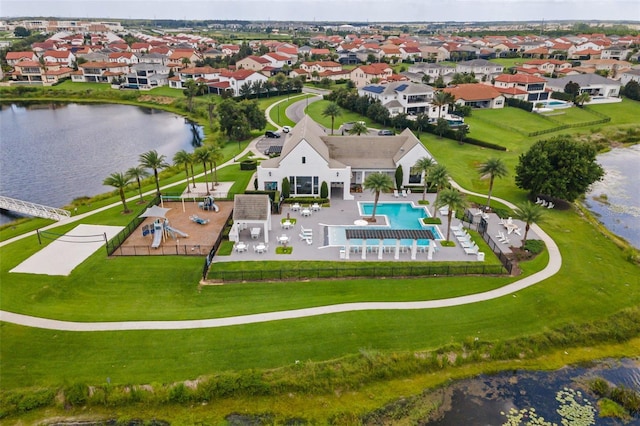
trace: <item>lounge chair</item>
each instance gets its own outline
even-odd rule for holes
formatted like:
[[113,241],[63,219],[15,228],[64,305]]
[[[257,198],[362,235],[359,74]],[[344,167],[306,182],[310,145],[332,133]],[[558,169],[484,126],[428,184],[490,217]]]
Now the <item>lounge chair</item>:
[[402,192],[402,197],[406,198],[407,196],[407,191],[403,189]]
[[399,195],[398,190],[393,190],[393,194],[395,198],[399,198]]
[[454,230],[453,233],[456,237],[462,236],[466,236],[467,235],[467,231],[465,230],[458,231]]
[[456,236],[457,240],[460,242],[467,242],[472,241],[470,235],[466,234],[467,235],[460,236]]
[[450,228],[451,230],[455,232],[456,231],[461,231],[465,228],[461,225],[463,224],[458,224],[460,225],[452,225]]
[[461,247],[466,248],[471,248],[475,246],[476,245],[475,242],[471,241],[460,241],[460,243]]
[[473,246],[469,248],[464,248],[465,253],[471,255],[475,255],[478,253],[479,249],[480,248],[476,245]]
[[519,236],[521,236],[521,233],[520,228],[515,228],[514,231],[514,233],[518,235]]

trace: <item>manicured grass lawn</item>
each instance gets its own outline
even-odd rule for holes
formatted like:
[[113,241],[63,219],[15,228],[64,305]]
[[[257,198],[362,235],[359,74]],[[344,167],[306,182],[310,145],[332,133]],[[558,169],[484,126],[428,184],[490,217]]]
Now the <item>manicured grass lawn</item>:
[[88,90],[92,90],[105,91],[112,90],[110,84],[99,83],[79,82],[74,82],[67,80],[57,85],[49,87],[48,90],[57,91],[55,90],[75,91],[79,92]]
[[288,125],[292,127],[296,124],[286,116],[286,109],[293,104],[309,97],[314,97],[311,95],[304,95],[302,96],[296,95],[296,97],[289,100],[281,103],[276,106],[270,110],[270,119],[282,126]]
[[622,102],[618,103],[593,105],[586,108],[602,113],[603,113],[612,118],[610,125],[633,124],[637,125],[639,122],[638,118],[640,115],[640,102],[624,98]]
[[505,67],[505,69],[522,65],[522,64],[531,59],[515,58],[494,58],[489,60],[491,62],[499,64]]
[[505,108],[493,110],[481,110],[473,111],[472,118],[474,118],[495,124],[493,128],[502,126],[507,129],[511,128],[518,131],[526,133],[541,130],[548,129],[558,126],[551,121],[544,118],[537,114],[528,112],[518,108],[506,107]]
[[[331,128],[331,117],[326,117],[322,115],[323,111],[331,102],[325,100],[321,100],[310,104],[306,111],[306,113],[313,118],[313,120],[330,130]],[[334,122],[334,133],[343,123],[359,121],[364,121],[368,127],[369,126],[379,127],[380,125],[372,121],[368,118],[359,114],[340,108],[342,113],[340,116],[336,116]]]
[[571,108],[559,109],[552,112],[539,114],[542,116],[547,117],[562,124],[573,124],[590,122],[602,119],[600,117],[592,113],[587,109],[572,107]]
[[[147,93],[150,95],[163,96],[179,98],[184,98],[185,96],[182,89],[172,88],[168,86],[161,86],[163,87],[158,87],[146,92],[141,92],[142,94]],[[222,99],[218,96],[210,96],[217,100]]]

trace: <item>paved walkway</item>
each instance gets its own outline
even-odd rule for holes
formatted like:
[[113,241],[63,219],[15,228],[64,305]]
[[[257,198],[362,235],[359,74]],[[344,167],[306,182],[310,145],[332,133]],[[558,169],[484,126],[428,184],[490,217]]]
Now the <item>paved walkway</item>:
[[[294,310],[264,313],[223,318],[177,321],[135,321],[113,322],[79,322],[61,321],[18,314],[0,310],[0,321],[31,327],[64,331],[115,331],[138,330],[166,330],[215,328],[332,314],[346,312],[370,310],[391,310],[432,309],[456,306],[486,301],[509,295],[538,283],[554,275],[560,270],[562,259],[559,249],[553,240],[538,225],[534,224],[530,226],[545,243],[549,252],[549,261],[545,268],[534,274],[497,289],[481,293],[446,299],[428,301],[402,302],[350,303]],[[120,201],[110,205],[51,225],[42,229],[54,228],[66,223],[75,222],[91,215],[119,205]],[[31,232],[0,243],[0,247],[36,233]],[[451,185],[465,193],[484,197],[486,195],[465,190],[452,180]],[[255,145],[259,138],[250,143],[238,158],[250,151],[256,152]],[[517,207],[505,200],[493,196],[493,199],[499,201],[512,208]],[[184,182],[184,181],[161,187],[163,189],[172,187]],[[234,163],[233,159],[219,166],[224,167]],[[136,194],[131,200],[138,199]],[[145,194],[154,194],[153,190]],[[270,121],[267,112],[267,120]]]

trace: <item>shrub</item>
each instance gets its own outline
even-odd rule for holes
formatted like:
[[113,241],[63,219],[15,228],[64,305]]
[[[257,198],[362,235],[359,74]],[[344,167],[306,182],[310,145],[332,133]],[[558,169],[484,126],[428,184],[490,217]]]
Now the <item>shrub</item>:
[[512,98],[507,98],[505,103],[509,106],[519,108],[524,110],[528,112],[532,112],[534,104],[530,102],[518,99]]
[[257,161],[255,160],[242,160],[240,164],[240,170],[256,170],[257,166]]
[[610,389],[609,385],[607,381],[601,378],[596,378],[589,383],[590,390],[600,397],[604,397],[609,395]]
[[423,218],[423,223],[426,224],[442,224],[441,218],[437,217],[431,217],[429,218]]
[[545,246],[544,242],[541,240],[527,240],[524,249],[529,251],[530,253],[534,254],[538,254],[542,252],[544,250]]
[[290,183],[287,177],[284,177],[282,181],[282,197],[286,199],[290,197]]
[[329,193],[328,188],[327,182],[325,181],[323,181],[321,185],[320,192],[320,197],[324,199],[328,198]]
[[79,406],[86,403],[88,399],[89,395],[89,390],[86,384],[80,383],[74,383],[64,389],[64,393],[65,401],[69,404],[73,406]]

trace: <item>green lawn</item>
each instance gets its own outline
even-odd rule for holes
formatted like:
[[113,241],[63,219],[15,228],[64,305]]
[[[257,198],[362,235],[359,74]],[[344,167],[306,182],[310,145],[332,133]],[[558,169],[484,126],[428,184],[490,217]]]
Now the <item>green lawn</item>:
[[593,113],[588,109],[586,109],[575,107],[570,108],[554,110],[555,111],[540,114],[540,115],[551,119],[559,123],[559,125],[584,123],[599,120],[603,118]]
[[[175,88],[171,88],[168,86],[161,86],[163,87],[158,87],[142,93],[147,93],[151,95],[158,96],[163,96],[180,98],[184,98],[183,90]],[[218,96],[210,96],[217,100],[222,99]]]
[[[307,114],[312,117],[314,121],[331,130],[331,117],[322,116],[323,110],[332,102],[324,100],[320,100],[310,104],[306,111]],[[359,121],[364,121],[368,127],[369,126],[379,127],[380,125],[374,122],[367,117],[361,115],[341,108],[341,115],[335,117],[334,124],[334,132],[344,123]]]
[[[554,238],[563,256],[563,268],[555,276],[520,292],[486,302],[433,310],[365,311],[213,329],[169,331],[73,333],[26,328],[5,323],[0,324],[1,383],[4,389],[83,382],[101,384],[109,377],[113,384],[171,382],[229,370],[272,368],[292,365],[297,360],[330,360],[367,350],[396,351],[430,350],[476,337],[489,341],[532,335],[556,326],[591,321],[640,304],[639,268],[626,260],[623,252],[575,211],[549,210],[541,226]],[[0,307],[5,310],[53,318],[86,321],[134,319],[174,319],[218,317],[357,301],[414,300],[441,298],[487,290],[515,280],[507,277],[465,277],[414,279],[312,281],[297,283],[250,283],[197,287],[204,260],[200,258],[156,257],[106,258],[104,252],[97,252],[66,278],[8,273],[11,268],[40,248],[33,236],[0,249]],[[536,140],[513,134],[471,117],[472,130],[510,149],[504,153],[422,134],[421,140],[462,186],[482,193],[489,184],[479,179],[474,167],[491,156],[500,156],[512,171],[518,156]],[[637,124],[638,103],[622,103],[597,109],[614,117],[617,125]],[[514,186],[512,175],[495,183],[494,195],[521,202],[526,195]],[[123,224],[132,218],[120,215],[120,206],[88,218],[84,223]],[[236,180],[237,188],[247,187],[252,173],[241,174],[237,166],[220,171],[220,180]],[[530,123],[511,111],[487,116],[527,128]],[[310,114],[328,128],[331,120],[320,116],[327,102],[321,101],[309,105]],[[547,262],[547,253],[522,266],[525,276],[541,269]],[[335,128],[345,121],[357,121],[362,117],[349,113],[337,118]],[[183,179],[182,172],[168,179]],[[238,148],[229,142],[227,150]],[[67,224],[61,231],[74,227]]]
[[98,83],[74,82],[67,80],[55,86],[48,87],[48,90],[57,91],[61,90],[68,91],[80,92],[88,90],[99,91],[105,91],[112,90],[110,84]]
[[270,117],[273,121],[281,126],[287,125],[292,127],[296,124],[286,116],[286,109],[293,104],[307,98],[313,97],[313,95],[298,95],[294,98],[292,97],[291,99],[285,102],[280,103],[270,110]]
[[521,66],[524,63],[531,59],[515,58],[493,58],[495,59],[490,59],[490,62],[493,62],[499,64],[503,66],[507,69],[513,67]]
[[505,108],[492,110],[488,109],[473,111],[472,116],[467,120],[473,132],[472,123],[479,120],[492,124],[492,128],[498,127],[504,130],[512,129],[519,132],[528,133],[540,130],[548,129],[559,126],[557,124],[537,114],[528,112],[518,108],[506,107]]

